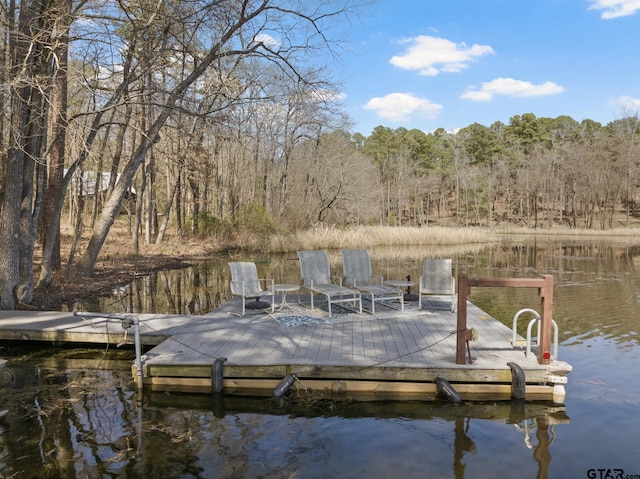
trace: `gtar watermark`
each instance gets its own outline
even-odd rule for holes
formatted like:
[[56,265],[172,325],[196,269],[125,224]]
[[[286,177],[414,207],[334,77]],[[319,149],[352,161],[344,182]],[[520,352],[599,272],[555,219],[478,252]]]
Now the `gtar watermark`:
[[590,479],[640,479],[640,474],[631,474],[625,473],[624,469],[616,468],[592,468],[587,470],[587,478]]

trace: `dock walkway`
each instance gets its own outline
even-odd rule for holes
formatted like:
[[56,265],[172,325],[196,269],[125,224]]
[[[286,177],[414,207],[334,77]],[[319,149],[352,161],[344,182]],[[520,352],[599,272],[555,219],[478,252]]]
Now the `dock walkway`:
[[[117,344],[123,341],[125,332],[119,319],[110,319],[107,313],[101,318],[90,317],[84,318],[71,312],[41,311],[14,311],[0,310],[0,340],[14,340],[60,342],[110,344]],[[142,345],[149,346],[158,345],[169,338],[182,327],[192,322],[195,316],[181,315],[149,314],[132,314],[140,320]],[[133,335],[129,333],[127,338],[128,342],[133,343]]]
[[[464,399],[510,399],[512,375],[508,362],[518,363],[526,375],[526,399],[563,401],[565,376],[572,368],[565,363],[554,361],[549,365],[540,365],[534,353],[526,357],[524,347],[512,348],[512,330],[471,303],[467,307],[467,326],[478,331],[478,339],[469,342],[471,361],[456,365],[456,314],[450,312],[446,297],[423,300],[423,309],[419,311],[415,302],[406,303],[404,312],[392,307],[376,306],[376,315],[336,311],[331,319],[319,308],[313,310],[290,301],[290,308],[273,313],[253,312],[242,317],[231,314],[240,310],[238,298],[205,315],[197,316],[138,314],[141,344],[149,348],[142,357],[143,387],[160,391],[211,392],[217,385],[215,367],[223,361],[222,378],[225,393],[243,395],[270,395],[285,377],[294,378],[293,388],[299,392],[359,399],[434,399],[437,395],[436,378],[442,378],[449,382]],[[0,311],[0,339],[118,344],[124,341],[124,331],[119,320],[104,318],[83,318],[72,313],[52,312]],[[133,343],[133,335],[130,331],[127,341]]]

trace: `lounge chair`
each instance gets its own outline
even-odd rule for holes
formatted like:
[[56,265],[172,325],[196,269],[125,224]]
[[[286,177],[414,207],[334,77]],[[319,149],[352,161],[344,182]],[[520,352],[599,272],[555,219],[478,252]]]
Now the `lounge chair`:
[[370,258],[368,251],[363,249],[353,249],[349,250],[342,250],[343,268],[345,279],[345,285],[359,290],[361,293],[369,296],[371,303],[371,313],[375,315],[375,303],[396,300],[400,302],[401,310],[404,311],[404,295],[402,290],[383,284],[383,275],[373,275]]
[[319,250],[314,251],[298,251],[302,281],[302,286],[311,292],[311,309],[314,309],[314,298],[315,294],[319,294],[324,295],[327,301],[329,318],[332,316],[332,305],[338,303],[353,303],[356,308],[362,313],[362,304],[361,295],[358,290],[353,289],[342,286],[340,278],[338,284],[332,282],[329,260],[325,251]]
[[456,304],[455,291],[455,279],[452,274],[452,259],[437,259],[425,258],[423,262],[423,274],[420,278],[419,287],[419,299],[418,303],[419,309],[422,309],[422,297],[425,295],[451,295],[451,312],[455,311]]
[[[262,296],[270,296],[270,307],[272,314],[275,309],[274,279],[259,279],[256,266],[254,262],[228,262],[231,269],[231,279],[230,284],[232,296],[240,296],[242,300],[242,307],[240,316],[245,316],[246,308],[253,309],[266,309],[269,305],[259,300]],[[251,299],[256,300],[250,303],[246,303],[247,299]],[[265,283],[267,289],[262,289],[262,283]]]

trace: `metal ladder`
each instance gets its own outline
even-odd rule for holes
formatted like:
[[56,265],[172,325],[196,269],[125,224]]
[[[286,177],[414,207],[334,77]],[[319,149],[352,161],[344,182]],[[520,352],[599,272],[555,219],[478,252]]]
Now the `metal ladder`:
[[[531,351],[532,339],[531,335],[533,324],[537,322],[538,327],[537,330],[536,345],[539,345],[540,337],[540,322],[541,318],[538,312],[529,308],[523,308],[514,315],[512,331],[512,346],[514,349],[517,345],[517,323],[520,316],[524,313],[530,313],[534,315],[534,317],[529,323],[527,329],[525,357],[529,357]],[[552,359],[557,360],[558,358],[558,327],[556,322],[552,318],[553,338],[553,354]]]

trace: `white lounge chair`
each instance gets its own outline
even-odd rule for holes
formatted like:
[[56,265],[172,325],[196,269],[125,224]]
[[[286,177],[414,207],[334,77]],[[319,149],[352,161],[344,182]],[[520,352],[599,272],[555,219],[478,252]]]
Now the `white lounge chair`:
[[[259,302],[262,296],[269,296],[271,313],[275,311],[274,279],[259,279],[256,266],[254,262],[228,262],[231,269],[231,279],[230,284],[232,296],[240,296],[242,300],[242,307],[240,316],[245,316],[246,308],[253,309],[258,309],[251,307],[256,302],[247,304],[245,300],[252,299]],[[266,283],[266,289],[262,289],[262,283]],[[262,301],[259,306],[263,306]],[[260,309],[266,309],[261,307]]]
[[343,262],[343,270],[345,278],[345,285],[352,287],[369,296],[371,301],[371,313],[375,315],[375,302],[381,302],[392,301],[396,300],[400,302],[401,310],[404,311],[404,295],[402,290],[383,284],[383,275],[373,275],[370,258],[368,251],[363,249],[341,250]]
[[353,303],[356,308],[362,313],[362,301],[360,291],[342,286],[341,281],[338,277],[338,284],[332,282],[329,260],[325,251],[319,250],[314,251],[298,251],[302,281],[302,286],[308,290],[311,295],[311,309],[314,309],[314,298],[315,294],[319,294],[324,295],[327,301],[329,318],[332,316],[332,304],[341,303]]
[[451,295],[451,312],[455,311],[456,304],[455,285],[455,279],[452,274],[452,259],[437,259],[425,258],[423,261],[423,274],[420,278],[419,287],[419,299],[418,303],[419,309],[422,309],[422,297],[425,295]]

